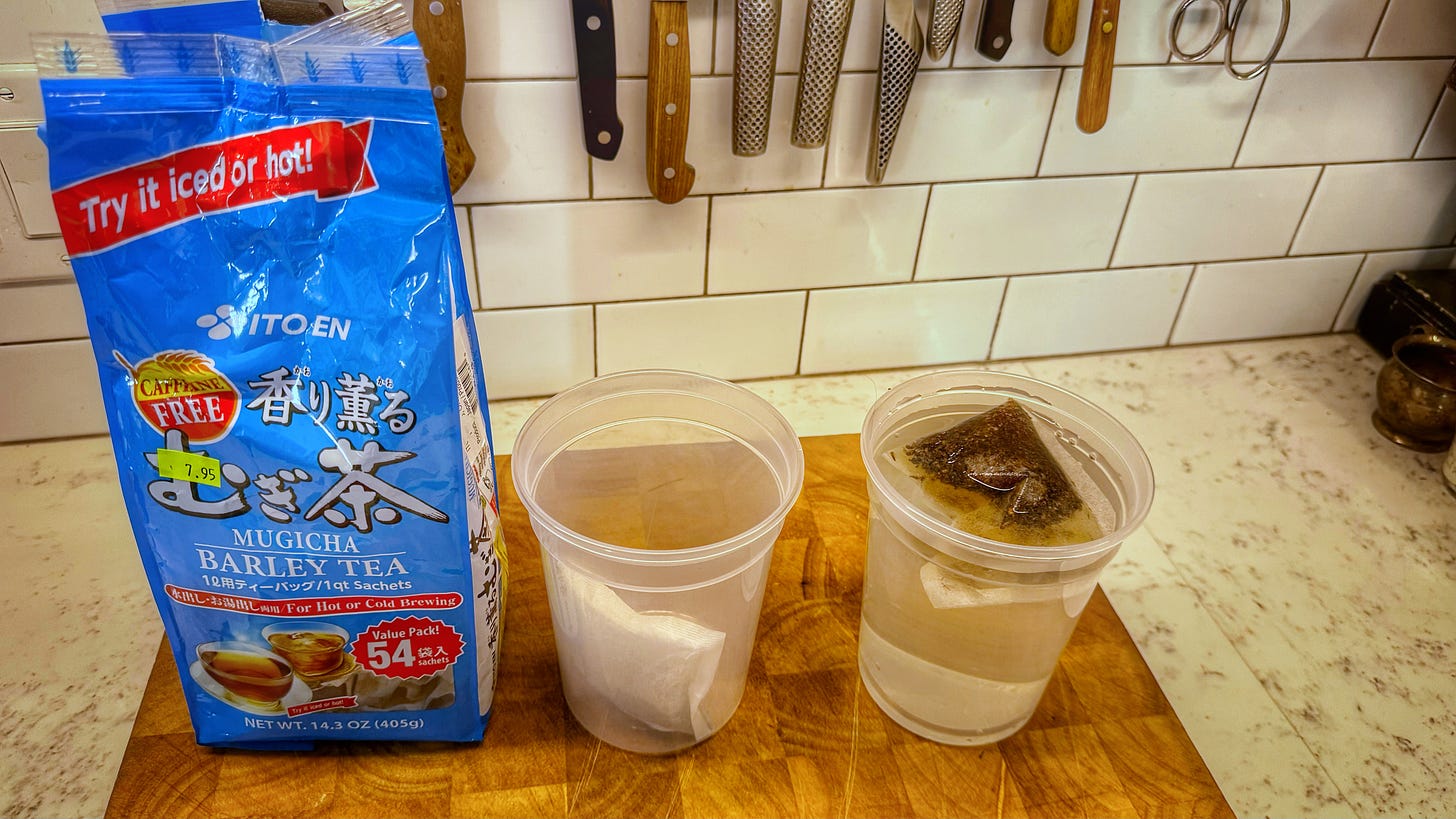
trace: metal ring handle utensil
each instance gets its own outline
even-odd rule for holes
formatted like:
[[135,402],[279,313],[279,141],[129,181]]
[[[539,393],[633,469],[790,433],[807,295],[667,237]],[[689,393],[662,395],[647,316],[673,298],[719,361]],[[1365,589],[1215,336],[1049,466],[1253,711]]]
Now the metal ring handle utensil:
[[1291,15],[1291,0],[1281,0],[1281,12],[1279,28],[1268,52],[1247,71],[1241,71],[1235,67],[1233,59],[1237,29],[1249,0],[1233,0],[1234,4],[1230,10],[1230,0],[1208,0],[1218,7],[1218,20],[1212,37],[1204,47],[1194,52],[1185,51],[1178,42],[1188,10],[1204,0],[1181,0],[1174,11],[1169,28],[1169,40],[1173,56],[1182,62],[1195,62],[1207,56],[1221,43],[1225,43],[1224,66],[1230,75],[1239,80],[1253,80],[1265,73],[1275,60],[1286,38]]

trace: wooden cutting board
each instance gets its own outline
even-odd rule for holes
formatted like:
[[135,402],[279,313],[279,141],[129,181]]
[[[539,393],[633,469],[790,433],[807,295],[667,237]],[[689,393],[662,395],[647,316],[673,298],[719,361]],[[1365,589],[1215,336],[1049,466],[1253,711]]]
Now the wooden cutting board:
[[331,743],[305,754],[206,749],[195,744],[174,665],[165,643],[159,652],[107,810],[108,817],[563,816],[763,817],[1120,816],[1233,817],[1231,810],[1100,588],[1093,596],[1032,721],[1018,734],[990,747],[952,748],[925,741],[898,727],[878,710],[859,681],[856,654],[867,501],[857,435],[805,439],[807,471],[804,489],[776,545],[747,689],[740,709],[719,734],[691,750],[665,757],[634,755],[600,743],[573,722],[562,697],[537,544],[511,484],[508,457],[497,461],[510,568],[503,656],[493,718],[481,744]]

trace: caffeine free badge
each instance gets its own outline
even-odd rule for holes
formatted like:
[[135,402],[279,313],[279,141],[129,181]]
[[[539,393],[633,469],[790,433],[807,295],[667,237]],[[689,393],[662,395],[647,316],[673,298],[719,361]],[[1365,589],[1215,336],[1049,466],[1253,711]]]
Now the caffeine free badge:
[[240,394],[230,380],[215,368],[213,360],[195,351],[174,350],[162,352],[143,360],[134,366],[118,353],[112,353],[131,375],[132,397],[139,412],[152,428],[165,435],[170,429],[182,431],[190,443],[204,444],[216,441],[226,436],[238,416]]

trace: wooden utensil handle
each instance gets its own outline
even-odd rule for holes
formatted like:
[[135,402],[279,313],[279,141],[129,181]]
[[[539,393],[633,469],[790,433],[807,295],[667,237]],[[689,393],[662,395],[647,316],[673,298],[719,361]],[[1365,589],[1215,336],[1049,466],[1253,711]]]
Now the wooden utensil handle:
[[647,138],[646,172],[649,190],[657,200],[669,204],[678,202],[689,193],[695,178],[695,169],[685,161],[690,107],[690,59],[688,35],[688,10],[686,2],[655,0],[651,3],[649,34],[649,55],[646,128]]
[[1094,0],[1087,41],[1076,119],[1079,129],[1087,133],[1093,133],[1101,129],[1107,120],[1115,55],[1120,0]]
[[1050,53],[1057,55],[1065,54],[1074,43],[1079,0],[1049,0],[1045,19],[1044,38],[1044,45]]
[[462,109],[466,52],[462,0],[415,0],[413,8],[413,24],[428,64],[428,74],[435,97],[435,105],[444,144],[447,167],[452,192],[459,189],[473,169],[476,159],[467,139],[462,120]]

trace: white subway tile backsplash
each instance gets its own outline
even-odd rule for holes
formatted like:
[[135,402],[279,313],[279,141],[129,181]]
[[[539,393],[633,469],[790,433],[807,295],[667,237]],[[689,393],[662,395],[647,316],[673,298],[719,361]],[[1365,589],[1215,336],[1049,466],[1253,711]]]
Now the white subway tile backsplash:
[[[732,79],[727,77],[702,77],[693,81],[686,158],[696,171],[692,194],[734,193],[761,190],[778,190],[820,187],[825,149],[804,150],[790,145],[796,78],[782,75],[775,80],[775,92],[770,127],[770,144],[766,153],[756,157],[739,157],[732,154]],[[618,104],[625,127],[619,154],[613,161],[592,160],[593,192],[594,198],[641,197],[650,196],[644,174],[646,150],[644,131],[646,80],[621,80],[618,84]]]
[[594,327],[591,306],[582,305],[565,307],[484,311],[475,313],[487,393],[491,400],[551,395],[594,376]]
[[1005,284],[1004,278],[967,281],[920,283],[813,291],[809,297],[800,369],[803,374],[913,366],[924,366],[986,359]]
[[464,270],[471,308],[476,309],[480,306],[478,277],[476,270],[473,248],[473,239],[469,225],[468,207],[454,207],[454,213],[464,264]]
[[0,344],[48,340],[85,338],[88,333],[78,286],[73,282],[63,282],[28,284],[0,288]]
[[72,274],[62,240],[58,238],[27,239],[13,205],[7,196],[0,190],[0,283],[44,279],[70,278]]
[[1215,171],[1147,175],[1138,179],[1112,262],[1115,267],[1277,256],[1283,256],[1295,231],[1320,171],[1316,167]]
[[[617,71],[619,77],[645,77],[648,69],[648,29],[651,0],[613,0],[616,39]],[[715,0],[688,0],[690,65],[694,76],[712,73],[714,51],[714,12]],[[559,9],[561,14],[569,17],[569,3],[545,3],[550,7]],[[568,32],[568,46],[574,49],[574,44]],[[543,5],[529,0],[522,5]],[[523,0],[499,0],[503,2],[520,3]],[[570,76],[576,75],[574,63]]]
[[[1285,39],[1276,56],[1277,61],[1332,59],[1356,59],[1364,57],[1384,10],[1384,0],[1293,0]],[[1237,70],[1247,71],[1266,58],[1275,43],[1282,13],[1282,4],[1276,0],[1245,4],[1237,32],[1234,54]],[[1179,42],[1184,51],[1193,52],[1203,47],[1213,34],[1212,24],[1219,9],[1212,3],[1196,3],[1189,11]],[[1223,41],[1202,62],[1221,64],[1225,57],[1227,41]],[[1171,19],[1172,10],[1170,1],[1166,19]]]
[[9,94],[4,98],[0,98],[0,124],[33,124],[42,120],[44,116],[40,94],[38,73],[33,65],[0,65],[0,88],[9,89]]
[[[1051,54],[1043,45],[1047,0],[1018,0],[1012,22],[1012,44],[1001,62],[993,61],[976,52],[975,43],[983,4],[969,1],[954,62],[957,67],[1081,65],[1084,59],[1085,45],[1092,6],[1090,2],[1079,2],[1075,41],[1071,49],[1061,56]],[[1167,12],[1160,8],[1148,9],[1145,4],[1128,3],[1119,17],[1119,32],[1116,44],[1115,59],[1117,65],[1167,63],[1169,53],[1167,42]]]
[[1061,84],[1040,170],[1041,176],[1223,167],[1232,165],[1261,81],[1239,82],[1228,76],[1220,66],[1173,66],[1120,67],[1114,70],[1107,125],[1093,135],[1078,130],[1075,119],[1081,80],[1081,69],[1067,71]]
[[1087,269],[1106,266],[1134,183],[1132,175],[937,185],[932,191],[915,279],[945,279]]
[[781,290],[910,280],[929,188],[917,186],[714,197],[708,267],[708,292],[715,293]]
[[705,198],[692,197],[672,207],[648,200],[507,205],[472,208],[472,215],[482,306],[486,308],[520,307],[695,295],[703,292],[708,204]]
[[1354,283],[1339,312],[1333,328],[1337,332],[1346,332],[1355,330],[1359,315],[1375,284],[1394,272],[1400,271],[1449,268],[1456,260],[1456,249],[1450,248],[1372,253],[1366,255],[1360,267]]
[[[1056,69],[1021,70],[956,70],[922,71],[917,78],[899,130],[885,182],[889,184],[1034,176],[1059,73]],[[866,171],[876,77],[865,73],[841,77],[830,134],[826,178],[828,186],[866,185]]]
[[[1327,163],[1409,158],[1421,138],[1450,68],[1449,60],[1418,60],[1280,64],[1270,69],[1238,157],[1239,166]],[[1365,127],[1370,123],[1379,123],[1379,127]]]
[[[474,79],[517,78],[563,78],[576,76],[576,66],[570,4],[558,3],[547,13],[543,13],[538,3],[515,0],[475,0],[464,4],[464,24],[466,39],[466,77]],[[618,16],[616,20],[619,27],[625,22]]]
[[47,438],[100,434],[107,430],[95,361],[89,340],[74,340],[0,346],[0,383],[15,385],[45,384],[45,389],[15,388],[0,390],[0,443]]
[[46,148],[38,137],[35,127],[15,129],[0,129],[0,167],[9,186],[13,200],[17,205],[25,233],[30,237],[57,236],[60,232],[51,196]]
[[1164,345],[1192,270],[1190,266],[1177,266],[1031,276],[1010,279],[991,355],[995,359],[1156,346]]
[[589,158],[584,149],[576,81],[466,83],[464,93],[463,126],[477,160],[473,172],[453,198],[460,204],[576,199],[587,198],[589,191]]
[[1443,94],[1434,114],[1416,151],[1415,158],[1420,159],[1456,157],[1456,93],[1448,89]]
[[1329,166],[1322,176],[1292,250],[1296,254],[1309,254],[1426,247],[1449,244],[1456,233],[1456,161],[1418,161]]
[[604,374],[635,368],[669,368],[696,371],[727,379],[763,378],[793,374],[796,369],[806,294],[802,292],[780,293],[608,304],[597,306],[597,373]]
[[1456,56],[1456,5],[1448,0],[1391,0],[1368,56],[1375,57]]
[[1361,255],[1349,255],[1204,265],[1197,267],[1172,336],[1172,343],[1179,344],[1328,332],[1361,263]]

